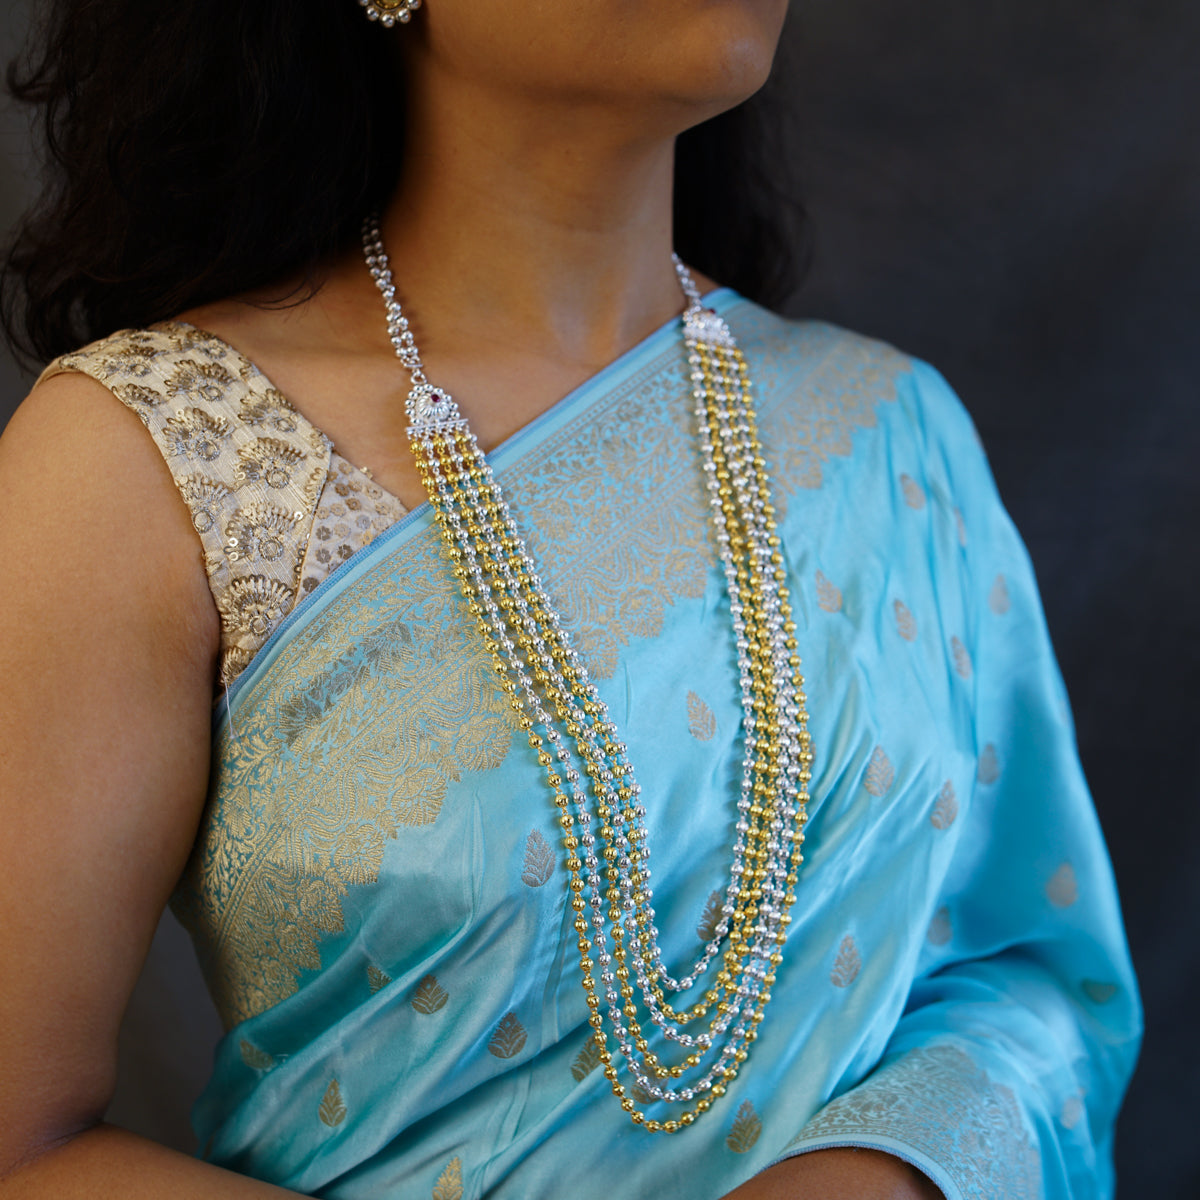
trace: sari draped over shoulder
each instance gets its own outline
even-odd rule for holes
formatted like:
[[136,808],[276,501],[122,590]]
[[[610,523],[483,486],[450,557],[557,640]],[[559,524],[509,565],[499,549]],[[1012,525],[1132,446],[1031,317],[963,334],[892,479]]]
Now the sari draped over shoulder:
[[[1138,1043],[1140,1012],[1108,860],[1077,757],[1072,724],[1027,556],[1001,505],[971,421],[937,373],[885,346],[818,323],[785,321],[724,290],[709,299],[732,326],[751,368],[808,689],[816,760],[805,861],[774,994],[745,1067],[714,1108],[678,1135],[648,1134],[630,1125],[604,1080],[579,978],[562,836],[549,793],[450,572],[429,507],[391,515],[332,572],[301,588],[298,550],[280,583],[297,597],[241,648],[215,720],[210,801],[174,907],[189,929],[227,1031],[194,1118],[203,1154],[215,1163],[310,1194],[345,1200],[592,1200],[617,1195],[717,1198],[779,1159],[828,1146],[873,1146],[912,1161],[952,1199],[1110,1196],[1112,1125]],[[490,456],[542,577],[620,730],[642,783],[664,960],[671,970],[691,963],[716,922],[729,870],[741,753],[740,700],[728,602],[709,524],[679,322],[672,321]],[[313,528],[322,477],[304,475],[288,513]],[[327,471],[329,445],[305,433]],[[87,350],[65,366],[88,370]]]

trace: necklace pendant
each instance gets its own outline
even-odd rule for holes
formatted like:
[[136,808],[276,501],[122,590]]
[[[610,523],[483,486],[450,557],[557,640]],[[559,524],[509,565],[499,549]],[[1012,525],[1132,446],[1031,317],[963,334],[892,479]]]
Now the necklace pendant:
[[736,343],[728,326],[721,316],[714,310],[694,303],[688,307],[683,316],[685,338],[690,341],[727,349],[736,349]]
[[461,427],[465,424],[456,404],[448,392],[427,383],[414,385],[407,398],[406,409],[410,424],[410,433],[423,433]]

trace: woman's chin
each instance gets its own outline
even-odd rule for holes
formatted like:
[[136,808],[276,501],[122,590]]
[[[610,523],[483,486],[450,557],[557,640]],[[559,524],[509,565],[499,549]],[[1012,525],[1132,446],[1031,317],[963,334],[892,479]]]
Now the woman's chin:
[[683,107],[696,109],[698,121],[737,105],[758,91],[769,77],[781,27],[783,11],[779,4],[767,5],[746,0],[708,0],[672,41],[647,77],[647,89]]

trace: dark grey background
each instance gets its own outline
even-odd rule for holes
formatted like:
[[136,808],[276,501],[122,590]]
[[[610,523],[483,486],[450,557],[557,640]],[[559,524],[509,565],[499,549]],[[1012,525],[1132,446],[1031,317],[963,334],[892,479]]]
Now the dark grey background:
[[[1193,0],[970,0],[793,0],[787,80],[798,118],[794,147],[815,229],[815,269],[789,311],[821,316],[886,339],[937,364],[957,388],[980,426],[1004,497],[1030,547],[1076,714],[1081,750],[1115,862],[1147,1010],[1148,1040],[1117,1134],[1121,1194],[1187,1200],[1200,1196],[1200,1039],[1195,1020],[1200,974],[1200,874],[1192,868],[1200,842],[1195,723],[1200,651],[1200,520],[1200,5]],[[182,932],[167,918],[125,1024],[120,1087],[112,1118],[187,1147],[186,1108],[204,1076],[216,1028]],[[0,109],[0,230],[9,226],[28,194],[25,130],[10,109]],[[0,422],[28,386],[0,357]],[[29,6],[22,0],[0,19],[0,48],[7,59]]]

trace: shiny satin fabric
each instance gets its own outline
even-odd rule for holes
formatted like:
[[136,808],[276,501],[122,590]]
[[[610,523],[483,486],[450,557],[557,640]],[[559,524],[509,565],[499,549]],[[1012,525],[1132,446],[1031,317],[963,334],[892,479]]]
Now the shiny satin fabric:
[[[216,722],[211,801],[177,902],[229,1031],[194,1118],[203,1152],[211,1160],[309,1194],[355,1200],[719,1197],[778,1159],[829,1145],[879,1146],[922,1167],[950,1198],[1109,1196],[1112,1123],[1137,1047],[1140,1013],[1108,861],[1074,748],[1072,724],[1026,555],[1000,504],[971,422],[938,374],[884,346],[817,323],[788,323],[724,290],[712,296],[748,356],[779,514],[817,754],[805,861],[782,967],[756,1044],[730,1092],[688,1130],[654,1136],[632,1126],[609,1091],[589,1035],[555,808],[447,568],[429,509],[411,512],[316,589],[262,649],[229,693]],[[726,595],[710,536],[679,322],[671,322],[499,449],[491,458],[541,573],[627,743],[644,792],[657,915],[667,967],[683,968],[699,953],[728,875],[741,747],[737,679]]]

